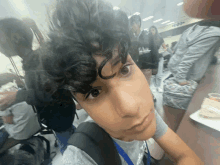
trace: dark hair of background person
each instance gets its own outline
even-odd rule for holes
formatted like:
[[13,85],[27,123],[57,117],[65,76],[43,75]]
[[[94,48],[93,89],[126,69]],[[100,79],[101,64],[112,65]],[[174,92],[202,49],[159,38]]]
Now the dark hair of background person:
[[[123,64],[126,62],[129,48],[130,47],[129,24],[127,15],[122,10],[113,10],[113,5],[101,0],[58,0],[56,10],[50,18],[50,31],[49,35],[50,41],[48,41],[46,48],[42,56],[42,62],[43,66],[46,71],[51,82],[56,88],[64,88],[70,89],[74,92],[85,94],[93,90],[92,86],[90,84],[94,82],[98,75],[104,79],[112,78],[115,74],[105,78],[101,73],[102,69],[105,65],[112,57],[112,51],[117,45],[120,59]],[[93,55],[105,56],[105,59],[98,68],[98,74],[97,71],[97,65],[96,61],[93,57]]]
[[[151,26],[149,29],[149,48],[151,51],[152,56],[153,60],[153,62],[158,62],[159,58],[159,56],[160,56],[158,51],[160,47],[163,43],[160,43],[162,39],[162,38],[159,34],[157,28],[155,26]],[[156,32],[154,36],[151,32],[151,30],[152,28],[154,28]]]
[[[0,37],[1,39],[5,39],[5,37],[7,37],[12,40],[13,44],[12,47],[8,47],[8,43],[4,43],[0,42],[3,44],[2,47],[4,49],[12,49],[15,53],[17,50],[18,46],[22,45],[28,48],[32,48],[33,34],[31,30],[28,26],[25,25],[25,23],[18,19],[14,18],[5,18],[0,20],[0,31],[1,29]],[[12,34],[16,34],[20,36],[19,37],[18,39],[17,36],[12,36]],[[6,56],[8,55],[6,54],[5,54]],[[12,38],[13,37],[15,38]]]
[[141,28],[141,17],[138,15],[132,15],[129,20],[130,26],[131,28],[134,23],[135,23],[139,25]]

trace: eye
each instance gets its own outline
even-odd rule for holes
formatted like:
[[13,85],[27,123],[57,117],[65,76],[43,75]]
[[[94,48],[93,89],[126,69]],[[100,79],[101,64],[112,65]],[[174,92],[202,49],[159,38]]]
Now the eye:
[[98,97],[101,91],[102,90],[97,89],[93,89],[87,94],[86,99],[88,98],[91,99],[95,99],[93,98]]
[[128,75],[131,71],[131,65],[133,64],[129,64],[125,66],[120,70],[120,74],[122,74],[124,76]]

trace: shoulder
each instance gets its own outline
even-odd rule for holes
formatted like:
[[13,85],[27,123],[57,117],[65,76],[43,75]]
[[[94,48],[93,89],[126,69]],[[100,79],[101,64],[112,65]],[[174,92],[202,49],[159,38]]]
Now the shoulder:
[[157,139],[164,135],[167,131],[168,130],[168,126],[163,120],[159,114],[158,114],[156,110],[155,109],[156,124],[156,131],[154,137],[154,139]]
[[69,145],[65,151],[62,158],[62,164],[65,165],[73,165],[77,164],[84,165],[97,165],[95,161],[86,153],[80,149],[74,146],[70,145]]

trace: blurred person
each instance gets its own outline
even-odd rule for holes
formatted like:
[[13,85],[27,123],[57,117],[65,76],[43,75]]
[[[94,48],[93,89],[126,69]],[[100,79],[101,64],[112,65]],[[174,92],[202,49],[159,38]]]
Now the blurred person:
[[57,133],[58,139],[63,141],[64,145],[64,149],[67,144],[67,140],[69,136],[73,133],[74,129],[72,124],[75,116],[75,104],[69,91],[62,89],[58,90],[65,95],[61,97],[57,97],[56,92],[50,93],[46,91],[44,84],[46,84],[47,79],[44,74],[44,72],[41,67],[39,56],[41,52],[42,47],[34,51],[32,50],[33,34],[29,26],[28,26],[22,21],[18,19],[14,18],[5,18],[0,21],[0,52],[1,52],[8,57],[11,57],[17,55],[21,57],[23,61],[22,62],[25,73],[25,81],[26,89],[1,93],[4,97],[0,100],[0,104],[3,110],[15,104],[20,103],[25,101],[26,103],[35,107],[39,116],[40,120],[44,119],[45,123],[48,128],[52,129]]
[[150,84],[152,72],[152,68],[154,67],[152,63],[152,60],[149,48],[148,30],[141,30],[141,19],[140,15],[134,15],[129,18],[130,31],[131,43],[130,51],[129,52],[132,58],[142,71],[144,74],[149,84]]
[[[149,86],[143,74],[129,55],[130,40],[128,28],[126,27],[128,20],[126,14],[120,10],[113,10],[113,6],[106,2],[101,0],[60,0],[51,19],[52,23],[50,32],[47,50],[42,57],[43,66],[50,77],[58,87],[62,87],[69,90],[72,94],[74,98],[89,115],[93,120],[89,121],[104,129],[111,138],[111,140],[121,148],[133,164],[144,164],[143,160],[143,156],[147,147],[145,141],[153,136],[157,142],[167,153],[173,157],[177,164],[202,164],[201,160],[195,154],[163,121],[154,108],[154,103]],[[63,164],[77,164],[96,165],[96,162],[84,151],[70,144],[62,157]],[[127,160],[122,153],[120,160],[123,165],[128,164]],[[101,149],[100,156],[109,152]]]
[[[35,133],[40,130],[40,125],[39,125],[37,116],[32,109],[32,107],[24,102],[11,106],[5,110],[0,107],[0,115],[4,122],[4,126],[5,127],[0,130],[1,137],[0,135],[0,149],[9,136],[17,140],[23,140],[27,139],[33,135]],[[13,91],[17,91],[18,88],[15,82],[10,82],[5,84],[0,88],[0,92]],[[5,97],[1,95],[1,97],[0,98]]]
[[180,85],[184,85],[188,84],[187,80],[192,80],[198,82],[200,81],[205,74],[206,71],[208,67],[212,61],[216,51],[217,51],[220,45],[220,28],[211,26],[206,26],[194,25],[184,31],[178,42],[174,48],[174,54],[170,60],[168,66],[168,67],[175,79],[179,84]]
[[163,51],[167,51],[167,48],[165,43],[162,37],[159,35],[158,30],[155,26],[151,26],[149,29],[149,47],[151,51],[151,53],[150,51],[153,61],[153,62],[155,66],[156,71],[154,72],[158,72],[157,71],[159,60],[159,58],[163,56],[162,55],[159,51],[161,48],[162,46],[163,50]]

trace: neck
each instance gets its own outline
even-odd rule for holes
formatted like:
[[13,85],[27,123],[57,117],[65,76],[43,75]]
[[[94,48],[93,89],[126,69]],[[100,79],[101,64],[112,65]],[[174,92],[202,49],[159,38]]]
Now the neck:
[[141,30],[139,29],[134,33],[138,36],[140,34]]

